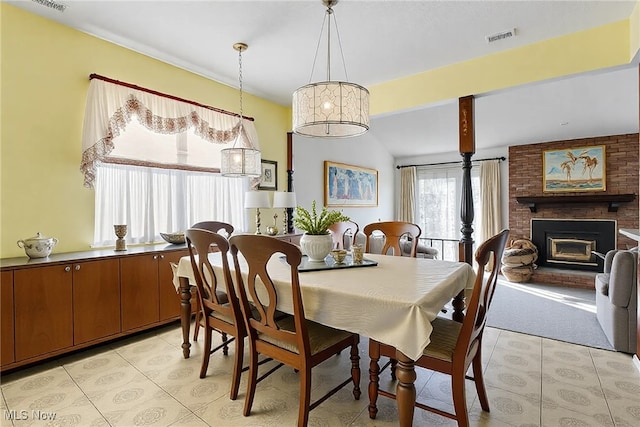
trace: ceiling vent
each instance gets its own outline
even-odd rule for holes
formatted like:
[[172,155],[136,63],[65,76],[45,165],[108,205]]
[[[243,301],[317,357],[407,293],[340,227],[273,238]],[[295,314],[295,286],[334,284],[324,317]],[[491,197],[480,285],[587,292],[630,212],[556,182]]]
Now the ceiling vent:
[[61,13],[64,12],[67,7],[66,5],[56,2],[52,0],[31,0],[34,2],[46,7],[56,10]]
[[487,36],[486,37],[487,42],[490,43],[498,41],[504,39],[517,36],[516,35],[516,29],[514,28],[509,30],[498,33],[493,35]]

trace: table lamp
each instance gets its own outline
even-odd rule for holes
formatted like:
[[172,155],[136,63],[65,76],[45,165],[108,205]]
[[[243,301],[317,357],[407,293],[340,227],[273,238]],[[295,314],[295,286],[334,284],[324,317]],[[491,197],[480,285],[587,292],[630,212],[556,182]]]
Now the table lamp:
[[288,214],[288,208],[295,208],[297,204],[296,203],[296,196],[294,192],[278,192],[277,190],[274,194],[273,204],[273,208],[284,208],[283,227],[283,233],[293,233],[292,217],[290,218]]
[[270,208],[270,203],[269,196],[268,192],[256,191],[250,191],[245,193],[245,201],[244,199],[245,208],[256,208],[256,229],[255,234],[262,234],[260,230],[260,208]]

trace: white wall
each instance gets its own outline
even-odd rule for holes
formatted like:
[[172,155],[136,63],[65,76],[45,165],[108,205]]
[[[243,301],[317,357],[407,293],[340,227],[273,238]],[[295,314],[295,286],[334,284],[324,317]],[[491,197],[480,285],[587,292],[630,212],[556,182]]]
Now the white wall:
[[395,220],[395,176],[394,159],[378,141],[367,134],[351,138],[339,139],[309,138],[294,134],[293,141],[294,175],[293,173],[294,190],[296,194],[297,204],[309,209],[314,199],[320,208],[324,203],[324,164],[325,160],[378,170],[378,207],[356,207],[332,208],[341,211],[359,225],[361,229],[366,224],[380,220]]

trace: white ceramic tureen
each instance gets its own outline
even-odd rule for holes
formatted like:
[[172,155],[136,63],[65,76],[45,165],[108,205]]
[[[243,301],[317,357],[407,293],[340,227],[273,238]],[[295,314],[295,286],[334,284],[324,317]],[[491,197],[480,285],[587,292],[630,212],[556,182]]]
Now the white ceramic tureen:
[[17,241],[17,245],[25,250],[27,256],[31,258],[41,258],[49,256],[54,247],[58,243],[58,239],[51,237],[45,237],[39,231],[36,236],[26,239]]

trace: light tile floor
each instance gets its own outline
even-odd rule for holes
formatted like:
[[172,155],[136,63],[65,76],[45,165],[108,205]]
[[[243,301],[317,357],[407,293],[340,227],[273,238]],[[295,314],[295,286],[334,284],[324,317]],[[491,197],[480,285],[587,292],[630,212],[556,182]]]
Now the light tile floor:
[[[198,379],[202,353],[201,342],[193,343],[191,359],[182,358],[180,327],[176,324],[3,376],[0,426],[201,426],[292,426],[296,424],[298,405],[298,375],[285,366],[259,384],[251,416],[242,416],[246,382],[244,373],[238,400],[229,400],[230,372],[233,362],[233,349],[227,357],[217,353],[212,355],[206,379]],[[490,413],[480,411],[473,384],[468,381],[467,394],[472,426],[539,426],[578,427],[599,426],[640,427],[640,375],[630,355],[576,345],[487,327],[483,351],[487,389],[491,407]],[[376,420],[369,419],[367,409],[368,359],[366,338],[360,344],[362,377],[360,401],[354,401],[349,385],[310,413],[309,426],[397,426],[395,401],[382,397],[378,401],[379,412]],[[446,376],[418,369],[417,391],[419,400],[446,409],[451,409],[450,386]],[[348,376],[350,363],[347,351],[314,369],[312,400]],[[416,408],[414,426],[456,426],[453,421]],[[386,371],[381,378],[381,387],[393,385]]]

